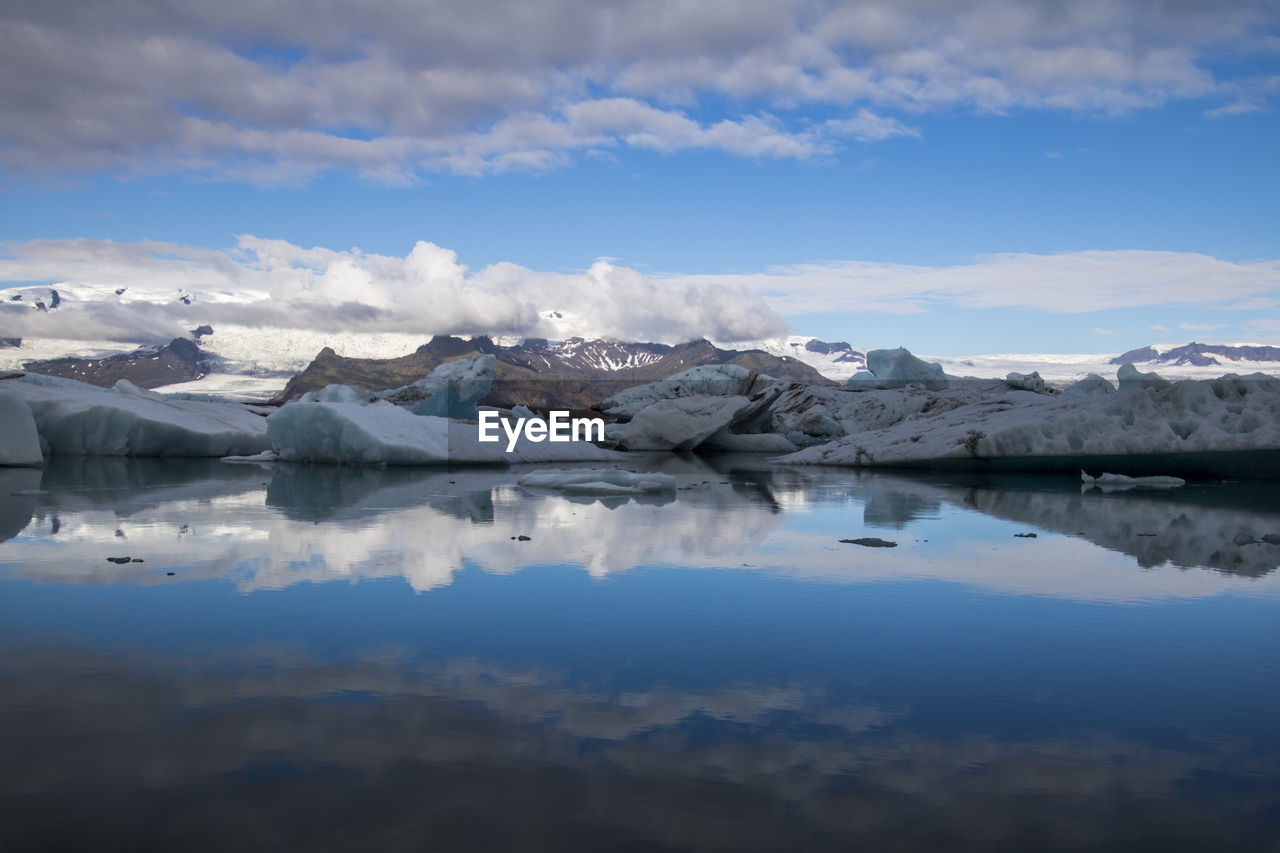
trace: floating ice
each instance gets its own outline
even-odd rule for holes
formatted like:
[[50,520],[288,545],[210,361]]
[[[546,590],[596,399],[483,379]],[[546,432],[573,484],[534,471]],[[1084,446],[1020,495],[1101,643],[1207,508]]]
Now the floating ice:
[[599,461],[617,460],[618,455],[582,441],[554,442],[532,442],[522,436],[510,453],[504,442],[482,443],[477,440],[477,424],[432,416],[420,416],[383,400],[367,405],[351,403],[292,403],[284,406],[266,421],[270,442],[281,460],[374,465],[432,465],[454,463],[506,464],[520,462]]
[[1079,395],[1110,394],[1116,392],[1116,386],[1098,374],[1091,373],[1068,387],[1062,393],[1066,395]]
[[1045,382],[1037,371],[1026,375],[1015,372],[1010,372],[1005,379],[1005,383],[1011,388],[1018,390],[1025,390],[1037,393],[1045,393]]
[[555,490],[573,494],[616,495],[628,495],[672,491],[676,490],[676,479],[669,474],[657,473],[635,473],[613,468],[609,469],[579,469],[542,471],[524,475],[517,480],[518,485],[526,488]]
[[941,390],[948,386],[949,380],[940,364],[926,362],[913,355],[905,348],[873,350],[866,354],[866,366],[871,378],[867,377],[863,371],[852,376],[846,387],[888,389],[901,388],[909,384],[920,383],[930,390]]
[[660,400],[639,411],[626,426],[619,439],[619,447],[628,450],[693,450],[723,427],[728,426],[733,419],[750,405],[750,400],[741,396],[718,397],[693,396]]
[[425,377],[407,385],[377,392],[362,387],[336,384],[302,394],[297,402],[306,403],[317,402],[365,404],[383,400],[404,408],[416,415],[458,418],[474,418],[478,402],[489,393],[495,376],[496,358],[491,354],[481,354],[474,357],[447,362],[438,366]]
[[28,405],[42,443],[47,446],[49,454],[120,456],[219,456],[256,453],[268,447],[265,419],[236,404],[171,400],[122,380],[112,391],[71,380],[29,374],[5,386]]
[[1114,491],[1131,489],[1140,487],[1164,489],[1182,487],[1186,482],[1183,478],[1168,476],[1148,476],[1134,477],[1118,474],[1104,473],[1096,477],[1091,477],[1085,472],[1081,470],[1082,489],[1097,488],[1107,491]]
[[658,401],[691,397],[728,397],[732,396],[753,397],[764,392],[781,388],[786,384],[767,375],[754,372],[735,364],[698,366],[658,381],[629,388],[601,402],[597,408],[621,421],[629,420],[644,409]]
[[8,390],[0,390],[0,437],[0,466],[38,467],[44,465],[37,426],[30,407],[18,394]]
[[1154,372],[1146,373],[1141,372],[1131,363],[1127,363],[1118,368],[1117,375],[1120,391],[1130,391],[1140,389],[1159,389],[1169,387],[1170,383]]
[[[1216,380],[1184,381],[1161,387],[1155,382],[1123,394],[1014,395],[979,386],[930,396],[929,404],[916,406],[909,397],[886,399],[888,425],[856,432],[846,420],[848,435],[828,445],[806,449],[785,458],[789,462],[862,466],[920,464],[933,460],[1102,455],[1174,454],[1225,451],[1280,450],[1280,379],[1254,373],[1249,377],[1227,376]],[[856,395],[877,402],[883,392]]]
[[376,393],[376,397],[406,408],[417,415],[456,418],[474,418],[478,402],[489,393],[495,377],[496,357],[491,354],[482,354],[474,357],[447,362],[438,366],[426,377],[403,387]]

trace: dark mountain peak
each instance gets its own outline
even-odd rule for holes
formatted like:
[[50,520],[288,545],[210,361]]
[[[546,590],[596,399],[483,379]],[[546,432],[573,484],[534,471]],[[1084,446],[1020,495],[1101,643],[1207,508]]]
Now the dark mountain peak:
[[[161,347],[143,347],[133,352],[97,359],[67,357],[43,361],[26,362],[23,367],[32,372],[74,379],[109,388],[121,379],[127,379],[140,387],[152,388],[200,379],[206,372],[206,354],[193,342],[185,338],[175,338]],[[324,350],[316,359],[324,356]]]
[[1120,365],[1128,363],[1142,363],[1156,361],[1160,358],[1160,353],[1151,346],[1147,346],[1142,348],[1129,351],[1110,360],[1109,364]]
[[826,342],[816,339],[812,339],[803,345],[806,351],[827,355],[839,352],[849,353],[853,352],[852,347],[846,342],[839,341],[835,342]]

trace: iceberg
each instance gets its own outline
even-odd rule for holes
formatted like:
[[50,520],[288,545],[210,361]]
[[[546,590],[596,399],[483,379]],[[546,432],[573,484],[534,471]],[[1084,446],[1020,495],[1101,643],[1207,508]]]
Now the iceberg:
[[496,357],[491,354],[482,354],[474,357],[447,362],[438,366],[427,376],[403,387],[376,393],[376,397],[407,409],[417,415],[462,419],[475,417],[478,402],[490,392],[496,371]]
[[1106,491],[1126,490],[1140,487],[1168,489],[1184,486],[1186,482],[1183,478],[1168,476],[1144,476],[1134,477],[1120,474],[1104,473],[1096,477],[1089,476],[1085,471],[1081,471],[1082,491],[1092,488],[1097,488]]
[[269,448],[264,418],[235,403],[171,400],[123,380],[109,390],[75,381],[31,374],[6,382],[6,390],[20,398],[30,411],[42,446],[52,455],[133,456],[220,456],[253,454]]
[[1045,382],[1038,372],[1034,372],[1025,375],[1017,372],[1009,372],[1004,381],[1012,389],[1030,391],[1036,393],[1046,393]]
[[639,411],[626,425],[619,438],[619,447],[626,450],[692,450],[733,421],[735,417],[750,406],[750,400],[741,396],[718,397],[702,396],[658,400]]
[[313,402],[288,403],[267,419],[267,433],[272,447],[281,461],[369,465],[439,465],[452,463],[509,464],[523,462],[604,461],[617,460],[622,456],[584,441],[554,442],[532,442],[522,435],[510,453],[503,442],[480,443],[475,423],[417,414],[383,400],[369,404]]
[[553,490],[574,494],[607,495],[631,495],[675,491],[677,486],[676,480],[672,475],[661,473],[636,473],[613,468],[609,469],[585,469],[541,471],[524,475],[517,480],[517,484],[525,488]]
[[942,390],[948,386],[949,379],[940,364],[926,362],[915,356],[905,348],[873,350],[866,353],[866,371],[860,371],[850,378],[845,387],[857,388],[893,389],[916,383],[923,384],[928,390]]
[[0,389],[0,434],[5,438],[0,443],[0,466],[29,467],[43,466],[43,455],[41,451],[40,440],[35,420],[28,404],[15,393]]
[[[1139,379],[1123,394],[1004,395],[991,388],[935,395],[932,403],[879,428],[854,431],[830,444],[809,448],[784,458],[784,462],[859,466],[962,467],[990,467],[991,460],[1030,460],[1023,470],[1041,466],[1078,470],[1083,457],[1130,457],[1174,455],[1193,468],[1212,469],[1223,460],[1190,463],[1185,455],[1243,451],[1280,453],[1280,379],[1255,373],[1246,377],[1230,375],[1214,380],[1160,383]],[[1268,476],[1265,470],[1251,470],[1231,462],[1233,472],[1249,476]],[[1131,369],[1121,368],[1121,380],[1134,382]],[[1162,463],[1163,469],[1179,473],[1177,461]],[[887,392],[859,395],[874,398]]]
[[304,393],[296,402],[316,402],[366,404],[381,400],[402,407],[417,415],[467,419],[475,417],[479,401],[489,393],[495,377],[497,359],[491,354],[484,354],[440,364],[426,376],[407,385],[380,391],[374,391],[358,386],[335,384]]
[[629,388],[601,402],[596,408],[621,421],[631,420],[641,411],[659,401],[691,397],[743,397],[754,398],[767,392],[779,390],[787,384],[765,374],[757,373],[735,364],[700,365],[659,381]]

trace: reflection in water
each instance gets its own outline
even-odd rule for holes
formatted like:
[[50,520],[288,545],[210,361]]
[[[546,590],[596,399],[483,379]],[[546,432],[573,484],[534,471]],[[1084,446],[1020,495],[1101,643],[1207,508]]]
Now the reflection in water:
[[[1071,478],[930,476],[768,467],[744,458],[661,455],[635,462],[676,476],[678,491],[656,499],[567,497],[519,488],[520,469],[390,470],[126,460],[62,460],[45,471],[0,471],[0,786],[0,849],[186,849],[929,850],[1262,849],[1280,833],[1280,737],[1274,732],[1280,643],[1277,497],[1246,486],[1193,484],[1175,492],[1082,493]],[[865,534],[893,538],[897,549],[865,549],[838,543]]]
[[46,846],[128,848],[141,838],[186,849],[225,849],[229,841],[259,849],[420,849],[427,838],[431,849],[703,849],[716,850],[851,849],[1105,849],[1122,839],[1139,839],[1152,849],[1247,849],[1273,827],[1280,766],[1242,741],[1167,745],[1107,733],[1011,736],[975,731],[948,735],[913,729],[911,708],[859,704],[815,685],[714,685],[695,691],[664,688],[618,693],[573,683],[552,670],[511,670],[470,660],[420,665],[399,650],[328,664],[283,652],[178,660],[62,647],[10,649],[0,670],[0,737],[7,770],[0,779],[0,803],[22,803],[21,819],[0,822],[0,842],[7,850]]
[[[0,553],[0,565],[30,576],[83,583],[169,583],[167,568],[180,580],[232,578],[242,591],[282,588],[296,583],[402,577],[419,592],[449,584],[467,564],[503,574],[542,564],[579,565],[596,578],[652,564],[775,571],[792,578],[856,581],[886,577],[939,577],[1024,592],[1120,598],[1214,593],[1228,586],[1168,575],[1128,576],[1134,586],[1099,589],[1087,572],[1077,572],[1078,588],[1057,568],[1041,573],[1011,566],[1028,554],[986,542],[989,534],[966,535],[947,523],[957,515],[974,514],[1088,542],[1134,558],[1138,567],[1209,568],[1230,576],[1270,579],[1280,561],[1280,499],[1256,484],[1193,485],[1174,491],[1084,492],[1069,477],[911,476],[834,470],[771,468],[738,456],[700,458],[665,454],[643,461],[678,478],[676,495],[601,498],[530,491],[517,486],[521,469],[420,470],[76,459],[40,472],[9,471],[0,522],[18,541]],[[900,546],[891,562],[835,548],[835,541],[858,536],[858,522],[868,531],[897,531]],[[1068,542],[1040,539],[1036,567],[1090,558]],[[107,556],[137,556],[145,562],[114,565]],[[11,495],[38,486],[49,492],[43,497]]]

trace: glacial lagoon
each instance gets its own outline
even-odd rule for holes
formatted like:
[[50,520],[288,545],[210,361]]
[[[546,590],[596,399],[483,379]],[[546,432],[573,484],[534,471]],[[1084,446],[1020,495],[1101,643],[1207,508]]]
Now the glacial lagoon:
[[[676,492],[644,497],[569,496],[517,486],[521,468],[395,469],[55,457],[45,470],[0,469],[0,849],[414,850],[1267,850],[1280,843],[1280,493],[1271,482],[1192,482],[1177,490],[1101,491],[1068,476],[912,474],[771,466],[751,456],[629,458],[629,465],[675,476]],[[861,537],[895,543],[875,548],[839,541]]]

